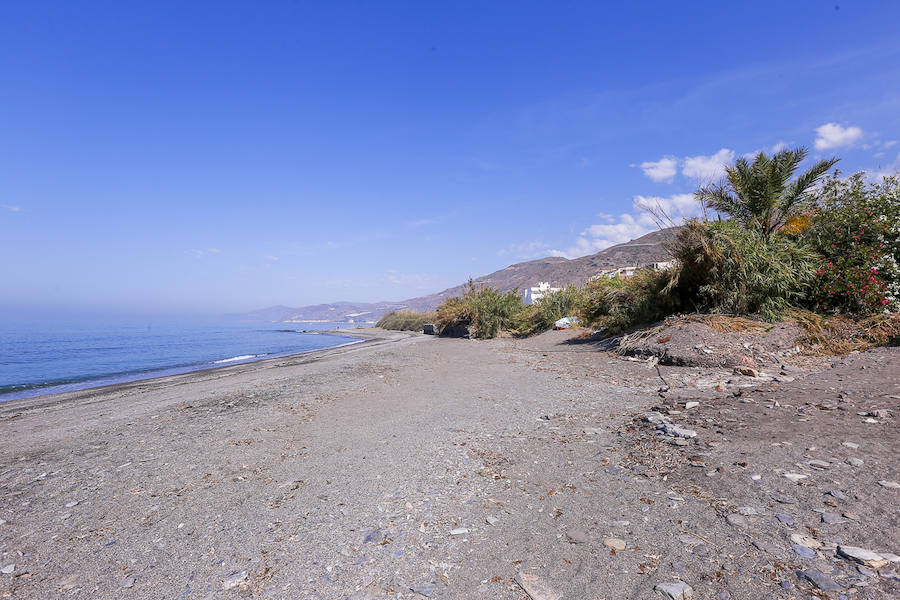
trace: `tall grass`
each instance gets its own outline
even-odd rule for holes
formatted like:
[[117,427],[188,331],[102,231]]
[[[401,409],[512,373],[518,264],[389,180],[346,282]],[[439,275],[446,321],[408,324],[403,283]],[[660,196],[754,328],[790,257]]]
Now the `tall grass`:
[[458,331],[464,328],[468,330],[470,337],[483,338],[495,338],[502,330],[512,330],[516,324],[523,307],[517,290],[504,293],[490,287],[476,287],[471,280],[467,289],[462,298],[449,298],[438,308],[436,319],[442,330]]
[[523,335],[531,335],[551,329],[558,320],[565,317],[580,316],[585,300],[585,295],[580,287],[570,285],[563,289],[545,296],[532,305],[523,307],[518,320],[517,331]]
[[393,311],[386,314],[376,323],[376,327],[389,330],[416,331],[422,331],[425,323],[434,322],[437,316],[435,312],[422,313],[409,310],[403,310],[399,311]]

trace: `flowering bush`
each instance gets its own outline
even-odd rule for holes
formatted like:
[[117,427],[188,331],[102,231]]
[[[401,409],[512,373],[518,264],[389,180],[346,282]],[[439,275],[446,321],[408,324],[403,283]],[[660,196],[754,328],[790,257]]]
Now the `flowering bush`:
[[848,178],[841,178],[836,172],[814,195],[810,202],[811,225],[801,233],[821,256],[809,297],[812,308],[818,311],[838,313],[873,313],[900,310],[900,202],[900,183],[896,177],[885,177],[878,183],[867,183],[863,174],[858,173]]

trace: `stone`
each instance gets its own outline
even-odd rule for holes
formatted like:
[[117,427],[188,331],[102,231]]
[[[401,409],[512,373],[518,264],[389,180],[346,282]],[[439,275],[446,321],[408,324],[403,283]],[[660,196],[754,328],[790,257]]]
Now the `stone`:
[[742,375],[750,377],[759,377],[760,375],[759,371],[750,367],[743,366],[739,366],[734,368],[734,374]]
[[891,489],[900,489],[900,483],[893,481],[881,480],[877,482],[880,486]]
[[781,555],[781,549],[774,544],[767,542],[752,541],[753,546],[760,550],[776,556]]
[[795,544],[791,546],[794,552],[799,556],[806,558],[812,559],[816,557],[815,551],[805,546]]
[[770,495],[771,498],[776,501],[783,504],[794,504],[798,501],[796,499],[790,496],[776,492]]
[[726,519],[728,523],[734,526],[745,528],[749,527],[749,523],[745,517],[741,515],[732,513],[732,514],[727,515]]
[[377,543],[382,541],[385,537],[383,533],[378,529],[374,529],[367,532],[364,537],[363,540],[364,543]]
[[748,516],[755,516],[759,513],[755,508],[747,506],[737,507],[736,511],[741,515]]
[[796,523],[794,519],[790,514],[779,513],[781,514],[776,514],[776,518],[783,524],[788,526],[792,526]]
[[704,542],[695,536],[688,534],[682,534],[678,536],[678,540],[683,544],[690,546],[695,546],[703,543]]
[[795,533],[790,536],[791,542],[810,548],[816,549],[822,547],[822,544],[817,540],[811,537],[804,534]]
[[8,575],[13,573],[15,571],[16,565],[14,564],[8,564],[1,568],[0,569],[0,573]]
[[654,589],[670,600],[692,600],[694,597],[693,589],[686,583],[679,581],[677,582],[657,584]]
[[125,579],[120,583],[120,587],[123,588],[128,589],[133,587],[135,583],[135,578],[133,577],[129,577]]
[[843,515],[846,518],[855,521],[860,521],[861,517],[855,513],[849,512],[844,512]]
[[877,569],[888,565],[889,561],[882,556],[870,550],[851,546],[838,545],[837,554],[852,561],[870,568]]
[[587,534],[584,530],[580,529],[573,529],[566,532],[566,536],[569,542],[575,544],[582,544],[588,542],[589,538]]
[[425,583],[423,584],[417,584],[410,586],[410,590],[417,594],[427,597],[431,597],[434,592],[436,588],[436,585],[432,583]]
[[493,526],[499,523],[499,519],[495,517],[491,516],[487,516],[485,519],[486,523]]
[[830,467],[830,463],[826,461],[818,460],[811,460],[807,463],[815,468],[824,469]]
[[698,406],[699,406],[699,402],[694,401],[690,401],[685,404],[685,409],[688,410],[692,409]]
[[666,423],[662,425],[662,430],[668,435],[684,438],[693,438],[697,435],[695,430],[688,429],[676,424]]
[[900,556],[889,552],[878,552],[882,557],[892,563],[900,563]]
[[843,588],[837,584],[829,577],[817,569],[807,569],[802,571],[797,572],[798,577],[805,579],[810,582],[818,588],[824,591],[837,591]]
[[624,550],[628,546],[624,540],[617,538],[606,538],[603,543],[608,547],[617,550]]
[[525,592],[531,600],[561,600],[562,594],[555,591],[549,586],[537,575],[521,572],[516,575],[515,581]]
[[839,490],[831,490],[825,493],[828,495],[830,495],[835,498],[842,501],[846,501],[847,497]]
[[862,459],[854,457],[849,457],[846,462],[852,466],[855,467],[860,467],[864,466],[864,462]]
[[826,511],[822,513],[821,519],[823,523],[830,524],[840,524],[846,522],[841,516],[836,513],[830,511]]
[[795,483],[796,483],[804,479],[808,478],[808,475],[796,473],[783,473],[782,476],[786,478]]
[[780,587],[787,590],[791,589],[795,587],[793,583],[789,581],[785,580],[780,582]]
[[853,449],[857,449],[859,448],[859,444],[845,441],[846,442],[842,442],[842,445],[849,448]]
[[248,583],[249,576],[248,572],[246,570],[234,573],[225,578],[223,582],[223,589],[232,589]]
[[460,527],[462,528],[455,528],[450,531],[450,535],[456,536],[459,535],[463,535],[469,533],[469,530],[466,528]]

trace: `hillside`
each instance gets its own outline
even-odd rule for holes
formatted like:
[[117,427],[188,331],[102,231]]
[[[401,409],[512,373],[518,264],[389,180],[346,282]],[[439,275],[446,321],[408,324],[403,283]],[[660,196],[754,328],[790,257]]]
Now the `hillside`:
[[[600,271],[627,266],[643,265],[668,259],[668,253],[662,244],[672,236],[672,228],[648,234],[634,240],[613,246],[594,254],[574,259],[558,257],[547,257],[511,265],[501,270],[474,279],[474,284],[491,286],[504,291],[532,286],[542,281],[550,282],[555,288],[571,284],[581,284]],[[261,317],[265,320],[284,321],[324,321],[359,322],[376,321],[384,314],[392,310],[409,309],[420,311],[433,310],[447,298],[463,295],[467,282],[437,293],[396,302],[359,303],[345,302],[309,306],[293,309],[286,307],[275,307],[241,315],[241,318]]]

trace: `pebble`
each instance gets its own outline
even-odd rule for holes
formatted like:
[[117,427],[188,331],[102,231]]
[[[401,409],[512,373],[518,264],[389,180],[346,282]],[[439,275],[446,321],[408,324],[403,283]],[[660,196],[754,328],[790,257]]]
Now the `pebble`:
[[841,518],[841,516],[833,512],[827,511],[822,513],[821,519],[823,523],[830,524],[838,524],[845,523],[844,519]]
[[71,508],[76,506],[81,502],[76,500],[77,501],[72,501],[65,504],[66,509],[67,508]]
[[865,566],[876,569],[886,566],[889,561],[880,555],[870,550],[857,547],[849,546],[839,545],[837,549],[837,554],[843,557]]
[[857,449],[859,448],[859,444],[851,442],[845,442],[842,442],[842,445],[849,448],[853,449]]
[[727,515],[726,519],[728,523],[734,526],[740,527],[744,528],[749,527],[749,523],[745,517],[739,514],[731,514]]
[[516,575],[515,581],[526,593],[532,600],[560,600],[562,595],[554,590],[549,586],[537,575],[521,572]]
[[455,528],[450,531],[450,535],[456,536],[459,535],[463,535],[469,533],[469,530],[466,528]]
[[495,517],[491,516],[489,516],[485,518],[486,523],[490,525],[495,525],[499,523],[499,519]]
[[900,483],[893,481],[881,480],[877,482],[880,486],[891,489],[900,489]]
[[781,514],[776,514],[776,518],[784,525],[792,526],[796,523],[794,519],[790,514],[779,513]]
[[780,582],[780,586],[784,589],[788,590],[793,588],[794,586],[795,585],[791,582],[786,580]]
[[830,467],[830,463],[825,461],[819,460],[812,460],[807,463],[816,468],[825,469]]
[[364,543],[376,543],[382,541],[385,537],[379,529],[374,529],[366,533],[363,539]]
[[685,404],[685,409],[689,410],[698,406],[699,406],[699,402],[694,401],[690,401]]
[[688,534],[682,534],[678,536],[678,540],[684,544],[690,546],[694,546],[704,543],[700,539],[692,535]]
[[862,459],[854,457],[849,457],[846,462],[852,466],[857,467],[861,467],[864,465],[864,461]]
[[3,524],[7,523],[7,521],[3,519],[0,519],[0,525],[5,525]]
[[808,569],[797,572],[797,576],[807,580],[820,589],[824,591],[836,591],[842,589],[839,585],[835,583],[832,579],[817,569]]
[[419,584],[413,585],[408,588],[415,593],[419,594],[426,597],[431,597],[434,592],[436,588],[436,585],[431,583],[427,583],[423,584]]
[[606,546],[616,550],[624,550],[627,545],[625,541],[621,539],[617,538],[607,538],[603,541]]
[[769,495],[772,499],[780,503],[787,504],[794,504],[798,501],[795,498],[776,492]]
[[860,516],[854,513],[850,512],[844,512],[843,515],[846,518],[854,521],[858,521],[862,518]]
[[808,475],[796,473],[784,473],[781,475],[791,481],[796,483],[803,479],[808,478]]
[[684,438],[693,438],[697,435],[696,431],[685,428],[679,425],[668,423],[666,423],[659,426],[666,434]]
[[776,556],[781,554],[781,549],[777,546],[771,543],[765,542],[754,541],[753,544],[756,548],[760,550]]
[[806,547],[811,548],[821,548],[822,544],[817,540],[811,537],[804,534],[795,533],[790,536],[791,541],[796,544]]
[[791,546],[794,552],[798,555],[804,558],[809,558],[811,559],[816,557],[815,551],[805,546],[795,544]]
[[0,573],[5,574],[11,574],[15,571],[16,565],[14,564],[8,564],[0,569]]
[[121,582],[120,585],[121,588],[131,588],[134,586],[135,582],[135,578],[133,577],[128,577]]
[[740,515],[749,516],[755,516],[759,513],[755,508],[748,506],[737,507],[737,511]]
[[692,588],[686,583],[678,581],[678,582],[656,584],[654,590],[658,591],[671,600],[690,600],[694,598],[694,593]]
[[234,573],[225,578],[223,582],[223,589],[232,589],[247,583],[249,577],[248,572],[246,570]]

